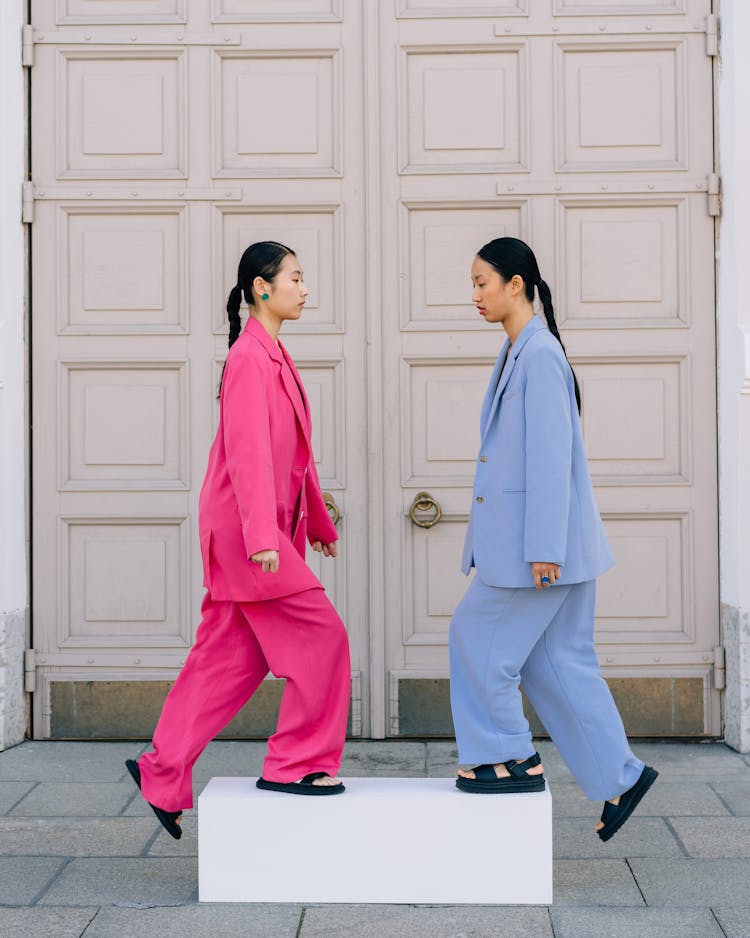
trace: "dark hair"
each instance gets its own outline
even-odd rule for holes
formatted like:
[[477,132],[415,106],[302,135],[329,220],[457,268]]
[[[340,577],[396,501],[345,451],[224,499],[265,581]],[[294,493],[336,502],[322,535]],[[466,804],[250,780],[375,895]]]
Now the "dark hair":
[[[567,359],[567,354],[556,324],[550,289],[541,276],[536,258],[530,247],[519,239],[511,237],[501,237],[486,244],[478,251],[478,256],[494,267],[505,281],[509,281],[517,274],[524,281],[525,296],[532,303],[536,286],[549,330],[560,344]],[[579,387],[575,374],[571,368],[573,374],[575,395],[579,413],[581,408],[581,399]]]
[[254,306],[253,283],[256,278],[260,277],[268,282],[273,282],[285,257],[290,254],[296,256],[292,249],[278,242],[272,241],[265,241],[252,244],[244,252],[239,262],[237,283],[230,292],[226,306],[229,322],[229,331],[228,344],[230,348],[240,335],[241,323],[239,312],[242,295],[249,306]]
[[232,346],[239,336],[241,329],[240,307],[243,294],[249,307],[255,306],[255,298],[253,294],[253,283],[257,276],[272,284],[286,255],[296,256],[294,250],[276,241],[263,241],[252,244],[244,251],[238,266],[237,284],[230,291],[226,306],[229,324],[228,347]]

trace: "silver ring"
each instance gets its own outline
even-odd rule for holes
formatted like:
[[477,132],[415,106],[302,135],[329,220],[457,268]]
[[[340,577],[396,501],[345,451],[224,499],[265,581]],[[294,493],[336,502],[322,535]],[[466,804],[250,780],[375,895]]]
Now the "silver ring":
[[541,577],[541,582],[544,583],[549,583],[550,581],[549,577],[545,575]]

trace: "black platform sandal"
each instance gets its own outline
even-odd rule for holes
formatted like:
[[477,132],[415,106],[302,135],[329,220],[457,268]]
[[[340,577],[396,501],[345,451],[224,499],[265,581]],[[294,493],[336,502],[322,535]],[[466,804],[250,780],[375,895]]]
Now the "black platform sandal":
[[330,777],[329,773],[323,772],[308,773],[300,781],[285,783],[270,781],[261,777],[256,782],[256,787],[265,790],[304,795],[335,795],[345,791],[345,787],[342,782],[331,786],[323,786],[313,784],[315,780],[325,777]]
[[509,760],[503,763],[508,771],[510,776],[498,778],[493,765],[487,764],[476,766],[473,770],[477,778],[469,779],[459,775],[456,780],[456,787],[465,792],[478,793],[516,793],[537,792],[545,790],[545,782],[543,773],[536,775],[528,775],[526,769],[541,765],[541,757],[536,753],[523,761]]
[[615,805],[608,801],[604,805],[600,821],[605,825],[598,831],[598,835],[602,841],[607,841],[622,827],[658,776],[658,771],[649,766],[645,766],[636,784],[620,796],[619,804]]
[[[182,815],[182,811],[174,812],[169,812],[152,804],[147,802],[150,806],[164,828],[175,839],[180,839],[182,836],[182,830],[177,821]],[[125,763],[129,773],[137,785],[139,790],[141,790],[141,776],[139,767],[136,761],[128,759]]]

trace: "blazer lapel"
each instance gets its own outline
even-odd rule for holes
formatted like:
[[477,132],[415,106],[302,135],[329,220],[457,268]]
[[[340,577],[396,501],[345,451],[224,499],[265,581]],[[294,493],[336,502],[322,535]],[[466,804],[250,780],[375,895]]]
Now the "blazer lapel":
[[308,446],[310,447],[311,426],[309,416],[309,404],[299,375],[289,354],[281,343],[277,344],[258,320],[251,316],[246,323],[245,329],[258,339],[272,359],[279,364],[283,386],[290,400]]
[[311,425],[309,413],[309,402],[301,378],[291,357],[284,346],[280,344],[281,351],[288,367],[282,369],[282,379],[295,411],[296,415],[307,440],[309,441],[311,433]]
[[493,369],[486,394],[482,406],[480,420],[480,432],[483,439],[489,422],[490,413],[499,387],[499,377],[510,346],[510,341],[506,338],[504,344],[499,353]]
[[[507,352],[507,358],[486,416],[486,421],[482,426],[482,441],[488,430],[512,373],[517,359],[529,338],[541,329],[546,328],[538,317],[534,316],[523,329],[512,345],[506,339],[506,346],[510,346]],[[495,368],[502,367],[502,350]],[[492,387],[491,382],[488,398]],[[493,380],[495,380],[495,375],[493,371]]]

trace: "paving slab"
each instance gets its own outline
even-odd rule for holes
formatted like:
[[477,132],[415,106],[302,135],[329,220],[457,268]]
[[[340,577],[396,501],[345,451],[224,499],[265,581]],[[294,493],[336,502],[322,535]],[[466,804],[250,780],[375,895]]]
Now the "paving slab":
[[658,770],[662,781],[677,781],[694,778],[710,780],[718,775],[727,776],[747,776],[747,765],[739,754],[721,742],[712,741],[691,743],[679,742],[649,743],[645,744],[633,741],[631,745],[634,753],[645,762]]
[[582,908],[576,909],[552,907],[551,912],[555,938],[632,938],[636,935],[640,938],[723,938],[723,934],[709,909],[616,908],[600,909]]
[[747,887],[750,882],[750,859],[671,859],[637,858],[629,861],[635,878],[648,906],[706,907],[711,906],[725,906],[729,908],[744,904],[750,905],[750,892]]
[[573,782],[573,777],[555,745],[550,740],[536,740],[535,744],[541,757],[545,776],[551,782]]
[[193,776],[196,781],[206,782],[213,776],[260,776],[267,749],[267,743],[263,741],[235,741],[215,740],[208,745],[194,766]]
[[426,747],[424,742],[385,742],[381,741],[367,742],[353,741],[345,746],[340,775],[352,777],[424,777],[426,773]]
[[741,777],[735,777],[731,780],[720,779],[711,783],[711,788],[716,792],[717,796],[732,814],[736,816],[750,816],[750,768],[747,774]]
[[750,907],[746,908],[714,908],[713,911],[724,932],[725,938],[746,938],[750,933]]
[[483,938],[490,935],[507,935],[516,938],[554,938],[547,908],[526,907],[446,906],[426,907],[422,906],[360,905],[327,906],[306,907],[299,936],[303,938],[411,938],[418,936],[433,938]]
[[114,743],[39,741],[35,740],[0,752],[0,778],[12,781],[36,781],[75,782],[84,779],[88,782],[115,782],[123,778],[126,772],[125,759],[135,758],[140,755],[144,747],[142,743]]
[[674,818],[671,823],[688,853],[691,857],[706,858],[750,858],[750,817],[708,818],[693,817],[695,818]]
[[79,938],[98,911],[98,907],[77,909],[67,908],[0,908],[0,934],[5,938]]
[[1,818],[0,823],[0,851],[7,856],[140,856],[155,833],[158,825],[158,820],[115,818],[87,818],[71,820],[45,819],[21,819]]
[[124,782],[95,783],[51,782],[41,782],[31,792],[18,802],[8,815],[12,817],[84,817],[117,816],[132,797],[133,786]]
[[[120,813],[123,817],[155,817],[152,809],[131,781],[131,787],[133,796]],[[195,781],[192,786],[194,807],[183,811],[186,817],[197,812],[198,797],[207,784],[209,780]]]
[[[554,906],[641,906],[645,905],[642,895],[626,861],[622,859],[582,860],[556,860],[553,869],[554,883],[553,890]],[[657,859],[657,863],[670,862]]]
[[586,818],[555,818],[553,822],[553,846],[555,859],[586,859],[636,857],[679,857],[683,854],[677,841],[664,820],[660,818],[644,818],[632,817],[624,827],[609,841],[603,843],[594,831],[595,820]]
[[42,905],[64,906],[125,904],[130,906],[184,904],[197,895],[198,876],[197,857],[182,858],[137,858],[131,859],[109,858],[80,858],[71,861],[40,901]]
[[458,763],[457,747],[453,741],[427,741],[426,746],[425,757],[427,777],[455,777]]
[[187,938],[191,936],[209,936],[215,938],[296,938],[302,908],[297,906],[233,904],[203,904],[179,907],[139,909],[102,908],[86,931],[85,938],[142,938],[146,935],[157,935],[161,938]]
[[159,832],[155,840],[149,849],[147,855],[152,856],[182,857],[198,855],[198,823],[197,814],[193,813],[192,817],[184,815],[181,824],[184,833],[180,839],[176,840],[157,822]]
[[63,867],[66,861],[60,858],[35,856],[22,858],[10,857],[0,857],[0,905],[30,905]]
[[[682,816],[728,816],[729,812],[721,800],[707,783],[701,780],[687,779],[678,782],[664,780],[662,774],[635,810],[638,817],[659,816],[675,817]],[[595,810],[600,813],[601,803],[596,803]]]
[[15,804],[33,788],[36,783],[30,780],[21,782],[5,781],[0,781],[0,815],[5,814],[14,807]]

